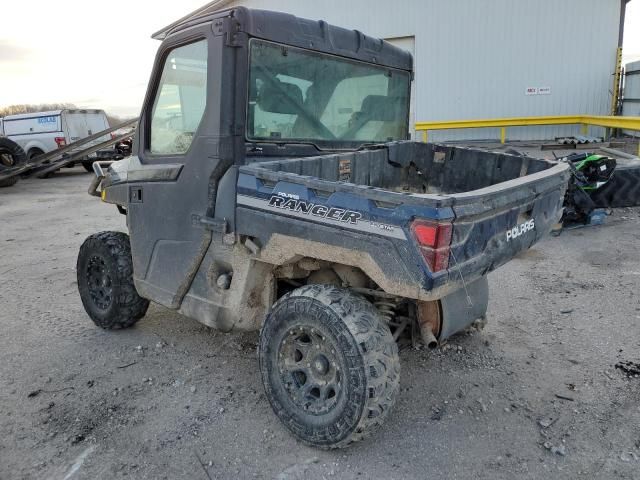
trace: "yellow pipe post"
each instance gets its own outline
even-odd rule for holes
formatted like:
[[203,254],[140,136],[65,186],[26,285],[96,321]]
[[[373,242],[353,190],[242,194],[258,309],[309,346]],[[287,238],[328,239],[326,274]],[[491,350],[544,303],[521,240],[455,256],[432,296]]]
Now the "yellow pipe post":
[[423,130],[422,137],[422,141],[427,144],[428,136],[427,130]]
[[506,129],[505,127],[501,127],[500,130],[500,142],[501,144],[505,144],[506,138]]
[[588,125],[583,123],[582,125],[581,123],[581,134],[586,136],[587,135],[589,130],[588,129]]
[[618,47],[616,53],[616,62],[614,74],[613,84],[613,88],[611,106],[611,111],[610,115],[614,116],[618,113],[617,109],[620,93],[620,85],[622,65],[622,47]]

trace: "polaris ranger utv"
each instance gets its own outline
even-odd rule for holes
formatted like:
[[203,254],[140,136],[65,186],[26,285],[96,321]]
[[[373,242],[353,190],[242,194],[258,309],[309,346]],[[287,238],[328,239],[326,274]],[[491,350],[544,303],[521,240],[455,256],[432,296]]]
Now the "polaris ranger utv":
[[388,43],[353,31],[280,13],[236,8],[186,19],[171,28],[160,47],[134,142],[134,155],[103,170],[98,162],[90,191],[125,214],[129,233],[104,232],[89,236],[80,249],[77,265],[79,293],[88,315],[101,328],[125,328],[137,323],[153,301],[222,331],[260,330],[259,364],[266,395],[279,419],[302,441],[323,448],[343,447],[372,433],[390,413],[399,390],[398,337],[413,328],[431,348],[485,315],[488,297],[487,274],[542,238],[560,218],[569,173],[567,164],[458,147],[408,141],[412,56]]

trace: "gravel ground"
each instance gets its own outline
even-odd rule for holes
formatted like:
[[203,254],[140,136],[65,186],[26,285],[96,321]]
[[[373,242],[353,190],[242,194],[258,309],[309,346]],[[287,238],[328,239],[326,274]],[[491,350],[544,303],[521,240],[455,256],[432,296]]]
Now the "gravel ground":
[[558,238],[549,238],[489,276],[491,296],[486,329],[462,333],[437,351],[402,350],[401,396],[385,427],[374,437],[343,451],[320,451],[299,444],[276,419],[263,393],[257,367],[256,334],[222,334],[153,304],[145,318],[132,329],[110,333],[94,326],[84,312],[77,293],[74,268],[78,249],[85,236],[101,230],[125,228],[124,218],[114,208],[86,195],[90,176],[74,168],[47,180],[24,180],[0,193],[0,479],[197,478],[359,479],[364,478],[534,479],[543,478],[640,478],[640,379],[615,366],[621,362],[640,362],[640,254],[640,208],[615,211],[604,226],[566,231]]

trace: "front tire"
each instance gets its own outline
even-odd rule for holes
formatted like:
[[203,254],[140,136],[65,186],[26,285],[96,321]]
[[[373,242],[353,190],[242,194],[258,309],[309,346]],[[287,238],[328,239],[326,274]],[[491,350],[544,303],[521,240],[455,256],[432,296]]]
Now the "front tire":
[[341,448],[372,434],[384,421],[393,407],[399,388],[399,373],[400,369],[397,346],[388,327],[380,317],[375,307],[363,298],[348,290],[329,285],[309,285],[292,291],[277,302],[267,317],[261,331],[259,350],[259,363],[266,395],[275,413],[289,430],[303,442],[321,448]]
[[77,276],[79,293],[84,307],[87,313],[96,325],[105,329],[127,328],[133,325],[144,316],[149,305],[149,301],[139,296],[133,282],[133,269],[129,238],[126,234],[119,232],[102,232],[88,237],[80,248],[77,263]]

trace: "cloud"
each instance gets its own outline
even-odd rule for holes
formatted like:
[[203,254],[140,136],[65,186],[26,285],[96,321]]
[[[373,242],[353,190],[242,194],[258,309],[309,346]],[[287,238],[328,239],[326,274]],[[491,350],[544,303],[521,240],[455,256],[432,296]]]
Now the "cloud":
[[7,63],[16,63],[24,60],[29,58],[32,54],[32,50],[30,49],[14,43],[10,40],[6,39],[0,39],[0,64]]

